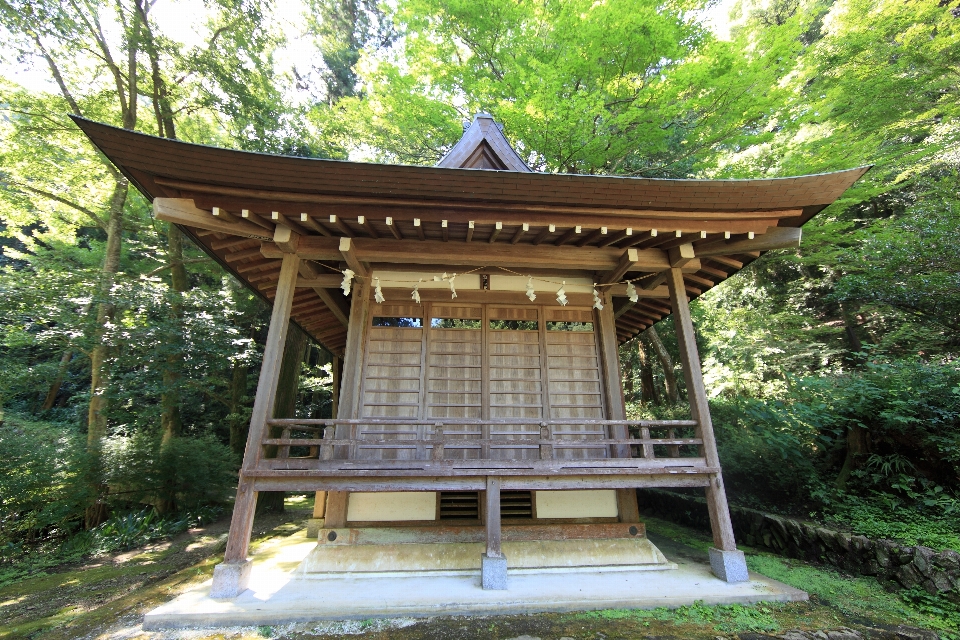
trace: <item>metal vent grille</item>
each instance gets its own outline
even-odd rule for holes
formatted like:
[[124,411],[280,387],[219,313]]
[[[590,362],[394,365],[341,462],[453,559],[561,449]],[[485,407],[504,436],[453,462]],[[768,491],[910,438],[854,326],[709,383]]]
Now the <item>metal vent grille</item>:
[[480,516],[479,496],[479,492],[465,492],[443,491],[440,494],[440,512],[439,516],[440,520],[461,520],[466,519],[475,520],[479,520]]
[[511,518],[532,519],[533,515],[532,492],[528,491],[502,491],[500,496],[501,502],[501,519]]

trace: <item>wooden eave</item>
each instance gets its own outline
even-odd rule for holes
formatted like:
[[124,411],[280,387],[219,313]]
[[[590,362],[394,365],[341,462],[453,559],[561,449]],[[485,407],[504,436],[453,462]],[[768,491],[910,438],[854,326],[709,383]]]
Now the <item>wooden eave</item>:
[[[410,254],[446,242],[453,257],[468,243],[484,244],[501,257],[490,266],[510,267],[512,258],[555,246],[553,264],[569,255],[571,272],[583,271],[576,256],[595,256],[597,266],[633,247],[646,256],[671,254],[685,243],[712,255],[699,259],[684,277],[690,299],[720,283],[761,254],[764,234],[777,227],[797,227],[834,201],[870,167],[817,175],[759,180],[674,180],[535,173],[518,169],[493,170],[377,164],[302,158],[236,151],[163,139],[75,117],[74,121],[147,199],[170,198],[193,200],[198,213],[210,218],[196,224],[189,216],[176,222],[207,253],[264,299],[271,302],[279,271],[279,261],[260,248],[262,239],[272,238],[274,226],[281,222],[318,247],[339,237],[353,238],[370,256]],[[298,288],[292,318],[329,350],[342,355],[347,330],[341,319],[350,305],[337,288]],[[624,298],[615,298],[618,338],[624,342],[670,313],[669,306],[654,289],[634,305]],[[319,274],[336,274],[337,256],[319,252],[311,268]],[[404,257],[404,265],[412,271],[419,265]],[[528,262],[515,264],[526,273],[533,269]],[[216,224],[209,223],[215,206],[219,209]],[[435,270],[438,263],[426,261],[423,265]],[[492,147],[501,159],[507,151]]]

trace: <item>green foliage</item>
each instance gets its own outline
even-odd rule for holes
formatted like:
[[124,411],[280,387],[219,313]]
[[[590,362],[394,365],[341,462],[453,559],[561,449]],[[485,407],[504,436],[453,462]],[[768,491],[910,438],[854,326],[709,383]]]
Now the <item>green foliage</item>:
[[865,618],[896,624],[905,623],[938,630],[944,638],[952,640],[959,637],[956,632],[960,625],[955,606],[941,596],[922,596],[915,589],[897,594],[889,593],[874,579],[865,577],[852,577],[826,567],[815,567],[799,561],[786,559],[769,554],[747,554],[747,562],[750,569],[804,591],[847,616]]
[[661,607],[653,610],[627,609],[604,610],[579,614],[579,618],[608,620],[627,619],[669,622],[680,625],[689,623],[704,625],[712,625],[715,630],[721,632],[749,632],[779,631],[781,628],[769,606],[764,604],[750,606],[736,605],[723,605],[707,606],[701,600],[692,605],[671,609]]
[[8,556],[25,546],[47,537],[62,538],[73,532],[89,498],[84,480],[88,461],[84,444],[78,434],[59,425],[26,421],[8,414],[0,429],[0,548],[4,549],[1,555]]
[[222,502],[236,483],[236,470],[238,461],[232,451],[210,434],[177,438],[163,444],[159,438],[143,431],[130,436],[114,436],[108,439],[104,447],[104,465],[110,489],[109,500],[125,504],[145,502],[181,509],[192,510],[204,505]]

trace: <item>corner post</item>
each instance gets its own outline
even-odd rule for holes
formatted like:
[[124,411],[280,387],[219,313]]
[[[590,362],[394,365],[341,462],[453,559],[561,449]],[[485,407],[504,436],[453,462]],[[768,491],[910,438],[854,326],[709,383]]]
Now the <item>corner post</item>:
[[708,466],[719,469],[705,490],[714,543],[714,547],[709,550],[712,569],[717,576],[728,582],[741,582],[749,579],[743,553],[737,550],[723,482],[712,423],[702,375],[702,370],[681,269],[672,267],[667,274],[667,282],[682,361],[684,377],[687,388],[692,419],[698,423],[698,436],[702,439],[704,455]]
[[275,401],[284,346],[288,329],[300,259],[295,253],[285,253],[282,259],[281,268],[251,419],[232,518],[223,562],[215,567],[211,597],[218,598],[234,598],[245,590],[249,579],[251,563],[247,556],[256,506],[257,493],[253,488],[253,481],[245,475],[257,467],[262,455],[262,442]]
[[507,559],[502,555],[501,537],[500,489],[501,483],[500,477],[488,476],[486,480],[485,513],[485,526],[486,550],[481,557],[481,584],[483,589],[496,590],[505,590],[507,586]]
[[[626,414],[623,393],[616,331],[612,297],[608,290],[603,293],[603,309],[596,312],[598,321],[596,326],[599,339],[600,355],[604,379],[604,388],[608,420],[626,420]],[[616,490],[619,521],[634,523],[640,521],[636,488],[622,488]],[[627,439],[628,433],[627,425],[621,424],[608,429],[607,436],[618,439]],[[625,458],[631,457],[630,445],[616,445],[610,448],[614,457]]]
[[[361,377],[366,339],[370,320],[371,298],[371,280],[369,273],[353,285],[351,307],[349,316],[347,340],[344,352],[343,366],[339,378],[339,394],[337,406],[337,418],[353,419],[358,417],[361,386]],[[345,527],[347,522],[348,493],[341,491],[328,491],[324,527],[328,529]],[[345,425],[339,425],[335,431],[337,438],[344,438],[347,434]]]

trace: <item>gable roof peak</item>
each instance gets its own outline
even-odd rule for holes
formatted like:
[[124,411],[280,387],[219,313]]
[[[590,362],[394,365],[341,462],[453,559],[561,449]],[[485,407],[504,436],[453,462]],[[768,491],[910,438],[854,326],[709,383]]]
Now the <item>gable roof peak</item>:
[[465,130],[461,139],[440,161],[436,166],[451,168],[464,168],[527,172],[533,172],[506,139],[502,131],[502,125],[496,122],[491,114],[483,112],[477,112],[472,122]]

